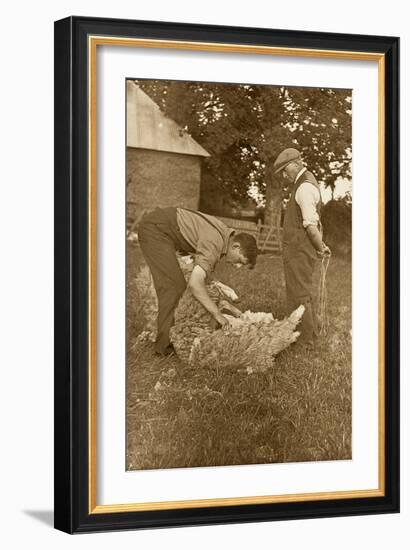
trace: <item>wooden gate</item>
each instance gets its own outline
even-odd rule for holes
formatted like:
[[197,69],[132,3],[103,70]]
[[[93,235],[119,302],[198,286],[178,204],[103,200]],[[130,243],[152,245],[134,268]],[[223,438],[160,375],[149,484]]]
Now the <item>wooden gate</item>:
[[281,254],[282,228],[278,225],[266,225],[259,222],[259,223],[223,217],[218,216],[218,218],[229,227],[235,230],[251,234],[256,238],[259,251],[275,254]]

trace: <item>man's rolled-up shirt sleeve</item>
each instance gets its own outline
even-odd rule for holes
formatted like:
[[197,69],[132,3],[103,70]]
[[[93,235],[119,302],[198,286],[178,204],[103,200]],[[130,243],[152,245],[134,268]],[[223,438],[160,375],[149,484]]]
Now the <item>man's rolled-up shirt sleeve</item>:
[[319,215],[317,210],[317,206],[320,200],[320,193],[315,186],[308,182],[304,182],[298,187],[295,197],[297,203],[301,209],[304,229],[310,225],[318,226],[319,221]]
[[210,275],[214,269],[216,264],[220,259],[223,249],[224,244],[221,237],[217,236],[215,242],[209,239],[203,239],[198,242],[196,248],[196,252],[194,258],[194,264],[199,266],[203,268],[208,275]]

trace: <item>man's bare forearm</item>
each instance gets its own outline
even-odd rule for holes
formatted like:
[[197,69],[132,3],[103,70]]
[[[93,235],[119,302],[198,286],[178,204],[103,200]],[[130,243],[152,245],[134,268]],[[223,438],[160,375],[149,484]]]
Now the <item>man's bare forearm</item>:
[[191,284],[189,287],[193,295],[205,308],[210,314],[214,316],[214,317],[218,315],[219,311],[217,306],[212,300],[209,296],[205,286],[198,282],[194,283],[196,284]]
[[322,238],[321,234],[317,226],[311,225],[310,225],[306,227],[306,231],[314,247],[318,252],[322,252],[324,244]]
[[207,291],[205,283],[205,278],[206,274],[199,266],[195,266],[188,283],[188,286],[191,291],[193,295],[203,306],[216,320],[219,324],[223,325],[227,323],[226,319],[219,310],[217,306],[210,297]]

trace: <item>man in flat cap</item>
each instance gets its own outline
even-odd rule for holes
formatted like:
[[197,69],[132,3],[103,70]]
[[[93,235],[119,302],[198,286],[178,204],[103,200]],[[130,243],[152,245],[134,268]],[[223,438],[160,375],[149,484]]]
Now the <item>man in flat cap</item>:
[[280,153],[274,164],[274,173],[280,173],[287,183],[292,185],[291,196],[286,209],[283,227],[283,258],[287,298],[289,310],[292,311],[302,304],[306,307],[299,328],[301,335],[298,342],[311,347],[317,334],[317,326],[316,317],[312,302],[313,275],[315,264],[318,258],[331,252],[322,239],[322,228],[320,220],[320,212],[322,204],[319,186],[315,177],[304,165],[299,151],[293,148],[287,148]]
[[214,318],[221,327],[228,322],[208,294],[205,283],[217,263],[223,258],[228,264],[245,265],[253,269],[257,256],[257,243],[253,236],[232,230],[215,217],[185,208],[168,207],[166,208],[157,208],[153,211],[144,215],[138,227],[138,236],[142,252],[151,271],[158,300],[157,336],[155,348],[157,354],[168,355],[173,352],[169,334],[170,329],[174,322],[174,312],[187,285],[183,274],[177,260],[176,251],[194,255],[194,267],[187,284],[193,295]]

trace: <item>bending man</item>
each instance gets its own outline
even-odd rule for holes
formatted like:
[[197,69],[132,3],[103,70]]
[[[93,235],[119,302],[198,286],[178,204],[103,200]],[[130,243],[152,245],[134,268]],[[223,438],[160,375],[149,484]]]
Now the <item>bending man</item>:
[[186,287],[186,282],[176,257],[177,251],[187,254],[194,254],[194,267],[189,280],[188,285],[193,295],[209,312],[222,327],[228,321],[220,312],[216,304],[211,300],[206,289],[206,279],[223,256],[228,263],[252,266],[256,263],[257,251],[256,240],[250,235],[243,233],[236,233],[216,218],[199,212],[181,208],[169,207],[159,208],[143,216],[138,229],[139,242],[144,256],[152,274],[157,295],[159,308],[157,324],[158,328],[155,348],[158,354],[167,355],[173,351],[169,336],[169,332],[174,320],[174,311]]

